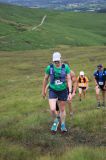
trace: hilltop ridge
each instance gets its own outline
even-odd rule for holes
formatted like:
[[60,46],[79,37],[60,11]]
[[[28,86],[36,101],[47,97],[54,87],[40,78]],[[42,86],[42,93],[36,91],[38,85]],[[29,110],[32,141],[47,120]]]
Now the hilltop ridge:
[[12,4],[20,5],[30,7],[44,8],[48,8],[60,10],[65,10],[76,11],[74,12],[79,11],[98,11],[104,9],[106,9],[106,0],[85,0],[87,1],[83,0],[42,0],[44,1],[40,0],[0,0],[0,2],[2,2]]

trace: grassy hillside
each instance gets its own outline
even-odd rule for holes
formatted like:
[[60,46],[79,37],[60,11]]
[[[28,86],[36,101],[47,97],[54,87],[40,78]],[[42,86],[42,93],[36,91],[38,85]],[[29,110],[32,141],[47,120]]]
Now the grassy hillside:
[[[106,14],[104,13],[78,13],[55,11],[43,10],[35,9],[31,9],[19,7],[0,4],[0,50],[31,50],[40,48],[41,49],[55,47],[59,45],[81,46],[93,46],[106,45],[106,28],[105,30],[106,22]],[[40,24],[42,19],[45,15],[47,16],[42,26],[41,26],[35,30],[32,30],[32,28]]]
[[72,68],[78,76],[79,71],[83,69],[85,73],[89,78],[89,88],[86,99],[79,103],[78,95],[78,91],[73,101],[74,118],[70,118],[67,105],[67,115],[66,122],[68,129],[68,133],[63,135],[59,132],[55,135],[51,135],[50,130],[52,123],[50,116],[49,110],[49,106],[47,100],[43,100],[41,96],[41,89],[45,66],[51,61],[51,55],[54,49],[39,50],[33,51],[4,52],[0,51],[0,119],[0,159],[3,160],[39,160],[37,159],[44,160],[77,160],[106,160],[106,135],[105,137],[106,129],[106,109],[101,108],[100,110],[96,110],[96,103],[93,78],[92,74],[98,63],[103,63],[103,65],[106,65],[106,47],[72,47],[60,46],[55,48],[55,50],[59,50],[62,54],[64,60],[68,60],[71,64]]
[[[106,14],[88,13],[55,12],[47,10],[31,9],[13,6],[4,5],[0,5],[0,73],[0,160],[75,160],[106,160],[106,109],[102,108],[98,110],[96,108],[96,102],[93,78],[93,73],[98,63],[102,63],[106,68],[106,28],[105,30],[106,22]],[[41,96],[41,89],[45,66],[51,62],[51,56],[54,51],[61,51],[63,60],[68,60],[77,76],[81,70],[84,70],[89,79],[89,88],[86,99],[80,102],[78,96],[78,90],[73,101],[73,105],[74,117],[70,119],[68,105],[66,109],[67,113],[66,123],[68,129],[68,133],[62,135],[59,131],[56,135],[51,135],[50,130],[52,123],[49,107],[47,99],[44,100]],[[42,26],[33,31],[32,28],[40,24],[42,19],[45,15],[47,16]]]

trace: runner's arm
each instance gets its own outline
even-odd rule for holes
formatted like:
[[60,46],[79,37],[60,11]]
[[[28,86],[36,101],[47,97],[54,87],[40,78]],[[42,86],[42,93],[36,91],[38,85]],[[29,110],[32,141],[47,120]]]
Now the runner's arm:
[[50,84],[48,83],[45,88],[45,92],[46,94],[49,87]]
[[72,98],[71,91],[72,93],[72,82],[70,74],[67,74],[67,83],[69,91],[69,94],[68,99],[71,100]]
[[42,95],[45,99],[46,93],[46,88],[48,81],[49,75],[47,74],[45,74],[42,87]]
[[88,80],[86,83],[86,90],[88,90]]
[[77,85],[77,89],[79,86],[79,75],[76,79],[77,83],[76,81]]
[[94,81],[96,86],[98,86],[97,80],[96,79],[94,75]]
[[89,81],[87,77],[85,77],[86,79],[86,89],[87,91],[89,86],[88,83]]
[[77,81],[75,73],[74,73],[72,70],[70,74],[71,76],[73,87],[73,94],[77,93],[76,92],[77,86]]

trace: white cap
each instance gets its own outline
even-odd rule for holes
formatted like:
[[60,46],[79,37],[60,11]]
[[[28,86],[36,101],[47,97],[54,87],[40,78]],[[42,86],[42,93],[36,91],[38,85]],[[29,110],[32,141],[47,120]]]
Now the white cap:
[[61,54],[58,52],[54,52],[53,55],[53,62],[56,61],[60,61],[61,59]]
[[80,71],[80,76],[83,75],[84,77],[84,72],[82,71]]

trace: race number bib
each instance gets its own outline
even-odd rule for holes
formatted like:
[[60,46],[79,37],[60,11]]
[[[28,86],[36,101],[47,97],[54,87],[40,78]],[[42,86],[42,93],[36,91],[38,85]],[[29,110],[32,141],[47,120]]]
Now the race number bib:
[[103,82],[99,82],[99,85],[103,85]]
[[60,84],[64,83],[59,80],[55,80],[55,85],[62,85]]
[[82,82],[81,87],[85,87],[85,84],[83,83]]

